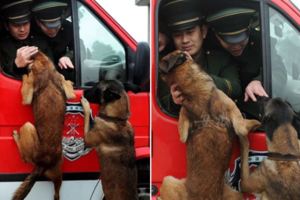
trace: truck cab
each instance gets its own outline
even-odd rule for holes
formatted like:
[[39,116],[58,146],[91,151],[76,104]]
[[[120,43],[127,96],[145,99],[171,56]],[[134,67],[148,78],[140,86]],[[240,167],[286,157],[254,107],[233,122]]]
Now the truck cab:
[[[298,0],[235,0],[229,1],[207,0],[199,0],[200,4],[199,9],[207,15],[219,9],[235,7],[241,7],[255,9],[257,13],[253,28],[259,33],[261,43],[258,52],[261,52],[262,60],[262,65],[263,85],[270,97],[280,97],[288,101],[296,111],[300,111],[300,85],[299,70],[300,66],[299,61],[298,50],[300,47],[300,5]],[[151,12],[152,20],[151,36],[152,40],[151,47],[151,54],[152,92],[151,96],[152,100],[152,183],[152,198],[155,199],[159,196],[159,191],[163,178],[170,175],[178,178],[182,178],[186,177],[186,154],[185,145],[179,141],[179,136],[177,128],[177,116],[165,107],[160,94],[167,88],[162,87],[159,75],[158,64],[160,58],[159,51],[159,26],[161,5],[164,0],[153,0]],[[249,164],[251,168],[255,168],[266,156],[267,151],[265,134],[263,130],[253,132],[249,133],[250,150],[249,155]],[[233,188],[240,191],[240,162],[239,143],[235,137],[231,159],[226,176],[226,178]],[[279,61],[285,72],[278,75],[277,70]],[[245,198],[250,199],[255,199],[255,194],[244,194]]]
[[[76,95],[75,99],[67,101],[62,144],[63,148],[63,182],[60,193],[62,200],[105,199],[101,185],[101,170],[95,150],[86,148],[83,139],[83,111],[80,101],[84,90],[100,80],[109,79],[117,79],[124,83],[128,83],[136,88],[134,92],[129,91],[131,115],[129,120],[133,126],[135,138],[136,161],[138,170],[138,183],[139,199],[149,197],[150,187],[150,142],[149,135],[150,131],[149,70],[149,60],[150,52],[148,43],[144,42],[137,43],[111,16],[101,5],[101,1],[89,0],[68,0],[68,6],[66,19],[72,22],[73,30],[74,46],[74,56],[75,76],[73,80]],[[23,162],[12,136],[13,130],[18,130],[26,121],[34,122],[31,106],[22,105],[21,88],[22,80],[9,75],[2,70],[0,74],[0,92],[1,96],[0,107],[0,199],[11,199],[13,193],[25,178],[32,171],[33,165]],[[52,199],[54,189],[51,182],[42,177],[36,183],[27,198],[32,199]],[[97,114],[99,106],[91,103],[93,117]]]

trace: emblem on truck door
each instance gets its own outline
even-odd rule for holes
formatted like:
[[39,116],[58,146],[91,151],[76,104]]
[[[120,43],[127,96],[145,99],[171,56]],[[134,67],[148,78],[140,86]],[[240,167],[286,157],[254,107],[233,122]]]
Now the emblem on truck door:
[[90,150],[89,148],[85,148],[84,141],[83,124],[84,116],[82,107],[80,102],[67,102],[66,108],[64,129],[63,140],[62,138],[63,153],[64,157],[71,161],[75,161],[76,160],[82,156],[86,155]]

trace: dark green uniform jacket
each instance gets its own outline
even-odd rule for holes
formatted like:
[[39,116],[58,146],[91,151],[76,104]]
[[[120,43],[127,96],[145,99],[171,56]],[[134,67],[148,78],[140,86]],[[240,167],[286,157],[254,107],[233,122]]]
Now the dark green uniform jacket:
[[250,82],[254,80],[258,80],[262,82],[262,75],[263,67],[262,60],[261,39],[260,32],[252,29],[250,33],[249,39],[248,43],[243,52],[241,56],[233,56],[222,47],[216,37],[214,33],[210,31],[207,39],[205,45],[208,48],[216,49],[221,51],[232,57],[230,58],[235,61],[238,65],[239,74],[241,85],[242,91],[241,96],[237,98],[237,104],[240,109],[245,115],[246,117],[251,118],[258,118],[260,114],[261,110],[260,106],[255,102],[250,99],[246,102],[244,102],[244,95],[245,89]]
[[256,80],[262,81],[262,55],[260,37],[260,32],[254,30],[250,33],[248,45],[245,48],[241,56],[233,57],[236,61],[238,63],[239,69],[240,78],[243,91],[246,87],[251,81]]
[[17,78],[21,78],[23,74],[27,74],[27,68],[19,68],[15,65],[15,61],[17,49],[18,49],[24,46],[34,46],[38,47],[41,52],[45,53],[51,60],[53,57],[52,52],[48,45],[46,41],[39,37],[34,35],[29,35],[27,39],[25,40],[20,41],[16,40],[9,34],[4,34],[6,35],[2,37],[0,41],[0,58],[1,66],[3,67],[3,71],[8,74]]
[[[245,89],[250,82],[254,80],[258,80],[262,82],[262,72],[263,70],[261,44],[260,37],[260,32],[253,30],[250,33],[248,45],[245,48],[241,56],[233,57],[237,62],[239,66],[239,71],[242,88],[243,92]],[[262,108],[258,102],[254,102],[250,99],[246,102],[244,102],[244,94],[238,99],[237,104],[238,106],[247,118],[254,118],[259,119],[262,114]]]
[[[220,51],[213,50],[211,51],[207,51],[196,57],[195,61],[202,66],[205,70],[213,79],[217,87],[230,97],[234,99],[241,95],[241,88],[239,79],[238,70],[236,65],[231,59],[229,55]],[[159,80],[158,91],[158,95],[161,100],[161,106],[171,114],[175,116],[177,115],[180,107],[174,104],[168,90],[165,89],[165,85],[164,87]],[[168,93],[162,94],[160,91]]]
[[54,60],[53,61],[57,67],[56,67],[59,72],[64,75],[66,79],[70,80],[74,80],[75,76],[75,70],[73,69],[60,69],[58,66],[59,59],[64,56],[66,56],[70,58],[73,63],[74,51],[74,47],[73,32],[72,23],[66,20],[62,20],[62,27],[54,38],[50,38],[45,35],[36,24],[37,23],[34,23],[34,27],[36,34],[43,38],[48,42],[51,49],[53,53]]

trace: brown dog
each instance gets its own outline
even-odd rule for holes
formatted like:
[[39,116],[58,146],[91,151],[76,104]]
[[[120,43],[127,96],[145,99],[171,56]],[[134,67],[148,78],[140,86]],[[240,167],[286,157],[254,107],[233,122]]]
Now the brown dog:
[[224,176],[229,164],[232,147],[232,138],[235,133],[243,135],[247,135],[249,131],[260,125],[259,121],[253,120],[245,120],[236,106],[234,102],[215,86],[212,78],[202,70],[200,66],[190,59],[181,51],[175,51],[162,58],[159,66],[162,74],[162,78],[169,86],[175,83],[177,84],[185,100],[183,101],[179,116],[178,129],[179,127],[180,140],[187,144],[187,178],[182,180],[178,180],[172,177],[166,177],[163,182],[161,189],[161,198],[164,200],[175,200],[180,199],[199,200],[242,199],[242,195],[235,191],[225,184]]
[[28,75],[24,75],[21,91],[22,92],[23,104],[32,104],[35,122],[35,126],[29,122],[25,123],[20,129],[20,135],[15,130],[13,136],[22,158],[26,162],[32,163],[36,166],[33,171],[24,181],[14,194],[13,200],[23,200],[30,191],[38,177],[43,174],[51,180],[53,181],[55,190],[54,200],[59,200],[59,192],[62,180],[61,164],[62,162],[62,148],[61,143],[64,120],[66,98],[75,98],[72,84],[70,81],[66,81],[62,75],[57,72],[53,64],[46,55],[40,52],[39,52],[34,56],[34,60],[30,67],[30,71]]
[[137,171],[135,163],[135,154],[133,130],[128,120],[130,114],[129,105],[129,100],[126,92],[120,82],[112,80],[102,81],[93,88],[84,92],[84,96],[91,102],[101,104],[99,116],[95,118],[93,127],[89,128],[90,120],[90,110],[88,102],[83,97],[82,104],[84,109],[85,117],[84,129],[85,131],[85,146],[95,147],[98,153],[101,169],[102,184],[105,197],[108,200],[137,200]]
[[294,123],[298,120],[296,114],[288,104],[279,98],[275,98],[268,101],[265,107],[265,111],[263,123],[264,125],[267,137],[267,145],[269,153],[267,159],[262,162],[256,170],[251,173],[249,171],[248,161],[249,143],[246,136],[240,136],[241,146],[241,185],[242,191],[252,193],[262,193],[261,199],[278,200],[293,200],[300,199],[300,151],[299,147],[296,127],[300,132],[300,128]]

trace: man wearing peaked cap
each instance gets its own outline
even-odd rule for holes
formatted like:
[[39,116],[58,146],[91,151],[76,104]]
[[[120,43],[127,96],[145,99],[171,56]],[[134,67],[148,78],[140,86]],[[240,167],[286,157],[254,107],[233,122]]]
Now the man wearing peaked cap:
[[64,15],[68,6],[68,4],[62,1],[56,0],[36,0],[33,5],[32,10],[35,20],[35,24],[36,32],[47,40],[53,52],[54,56],[54,62],[58,67],[58,71],[64,75],[66,79],[74,81],[75,75],[74,67],[72,62],[73,56],[73,44],[74,46],[73,37],[73,32],[72,23],[64,19]]
[[165,21],[170,31],[177,31],[184,30],[190,28],[191,28],[197,25],[201,25],[204,21],[203,22],[204,17],[198,9],[197,11],[197,1],[193,0],[172,0],[168,1],[164,1],[162,4],[161,8],[161,15],[164,20],[165,18]]
[[40,38],[33,36],[30,32],[30,25],[31,27],[30,19],[31,11],[30,13],[31,0],[19,0],[17,1],[7,1],[1,2],[2,4],[0,10],[3,16],[4,24],[6,31],[7,29],[8,34],[1,38],[0,43],[0,57],[1,63],[3,67],[4,72],[8,74],[19,78],[20,77],[27,72],[27,67],[32,61],[31,57],[39,50],[43,51],[47,55],[52,59],[52,53],[48,46],[46,42]]
[[[257,13],[255,10],[247,8],[227,8],[214,13],[207,18],[208,23],[215,35],[215,42],[231,55],[238,64],[240,69],[239,73],[243,90],[245,95],[239,99],[238,103],[240,106],[241,110],[248,114],[249,117],[258,118],[259,113],[257,104],[253,103],[257,101],[256,96],[268,96],[262,85],[262,57],[260,36],[260,32],[252,28],[252,21],[254,20]],[[247,102],[249,98],[254,102]]]
[[[187,0],[172,0],[168,1],[164,1],[160,7],[163,19],[166,23],[173,41],[175,48],[186,52],[199,64],[200,64],[213,79],[217,87],[233,99],[241,95],[241,89],[236,65],[230,60],[230,56],[220,51],[205,51],[202,46],[207,33],[207,27],[204,18],[197,5],[197,1]],[[176,85],[171,85],[171,91],[172,97],[175,104],[181,104],[182,102],[181,92],[177,89]],[[163,104],[172,111],[172,101],[163,100]],[[166,99],[168,95],[167,95],[162,99]]]

